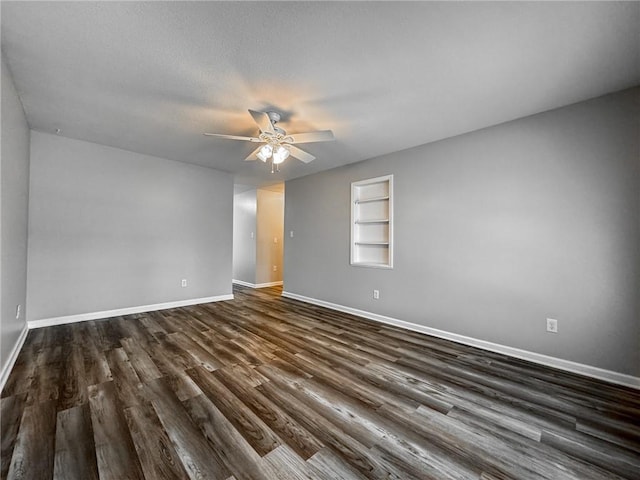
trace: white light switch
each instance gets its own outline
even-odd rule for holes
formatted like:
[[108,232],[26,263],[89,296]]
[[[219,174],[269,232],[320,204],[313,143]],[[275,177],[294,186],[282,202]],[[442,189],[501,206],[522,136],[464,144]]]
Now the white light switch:
[[293,238],[294,237],[294,233],[292,229],[290,232],[290,238]]

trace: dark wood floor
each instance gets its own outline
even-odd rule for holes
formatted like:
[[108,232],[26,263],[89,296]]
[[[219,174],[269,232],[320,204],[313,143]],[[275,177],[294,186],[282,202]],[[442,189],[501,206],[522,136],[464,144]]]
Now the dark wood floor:
[[295,479],[304,478],[327,479],[597,479],[640,479],[640,392],[592,380],[279,297],[278,290],[237,288],[232,301],[32,330],[2,393],[2,478],[21,479]]

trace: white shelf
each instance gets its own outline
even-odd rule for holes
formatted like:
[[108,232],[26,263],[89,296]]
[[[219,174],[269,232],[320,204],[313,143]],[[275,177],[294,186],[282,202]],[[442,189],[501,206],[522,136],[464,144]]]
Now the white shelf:
[[365,203],[382,201],[389,200],[390,197],[387,195],[383,196],[369,198],[359,199],[354,200],[355,203],[360,204]]
[[393,251],[392,247],[393,241],[393,176],[390,175],[351,183],[351,265],[358,266],[380,268],[392,268]]
[[373,219],[371,220],[358,220],[354,223],[359,224],[382,224],[389,223],[389,219]]
[[389,269],[393,267],[386,263],[368,263],[362,262],[357,264],[357,266],[367,267],[374,268],[382,268]]

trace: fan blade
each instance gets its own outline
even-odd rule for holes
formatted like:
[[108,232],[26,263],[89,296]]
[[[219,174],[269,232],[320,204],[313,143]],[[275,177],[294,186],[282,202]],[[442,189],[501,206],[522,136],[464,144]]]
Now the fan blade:
[[306,143],[327,141],[331,141],[335,139],[335,138],[331,130],[325,130],[323,131],[318,131],[314,132],[302,133],[287,135],[286,140],[288,142],[297,144],[302,143]]
[[208,133],[204,133],[205,136],[212,136],[226,139],[239,140],[255,142],[261,142],[263,141],[258,138],[252,137],[238,136],[222,134]]
[[267,113],[254,111],[249,109],[249,112],[259,127],[261,132],[266,132],[270,133],[275,134],[275,131],[272,124],[270,119]]
[[299,159],[300,160],[305,163],[308,163],[314,160],[315,158],[314,156],[292,145],[287,145],[287,147],[291,155],[292,156]]
[[[254,161],[260,159],[257,157],[257,153],[261,150],[262,146],[262,145],[257,148],[246,158],[245,157],[245,161]],[[266,160],[263,160],[263,162],[266,162]]]

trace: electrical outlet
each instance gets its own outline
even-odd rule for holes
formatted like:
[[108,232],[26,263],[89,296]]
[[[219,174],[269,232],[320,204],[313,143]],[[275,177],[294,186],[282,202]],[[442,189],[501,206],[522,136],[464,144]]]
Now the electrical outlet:
[[21,305],[19,305],[21,304],[17,305],[16,310],[16,319],[19,319],[21,314]]
[[373,290],[373,299],[379,299],[380,295],[380,294],[379,290]]
[[274,244],[277,244],[278,242],[278,238],[276,237],[275,236],[273,240]]
[[181,282],[181,287],[187,287],[187,279],[182,279]]
[[290,238],[293,238],[294,236],[294,231],[292,230],[288,233],[290,234]]
[[556,333],[558,333],[558,320],[549,318],[547,318],[546,321],[546,328],[547,332]]
[[254,232],[251,232],[250,236],[252,240],[253,238],[254,240]]
[[275,265],[273,265],[273,272],[277,272],[277,266]]

